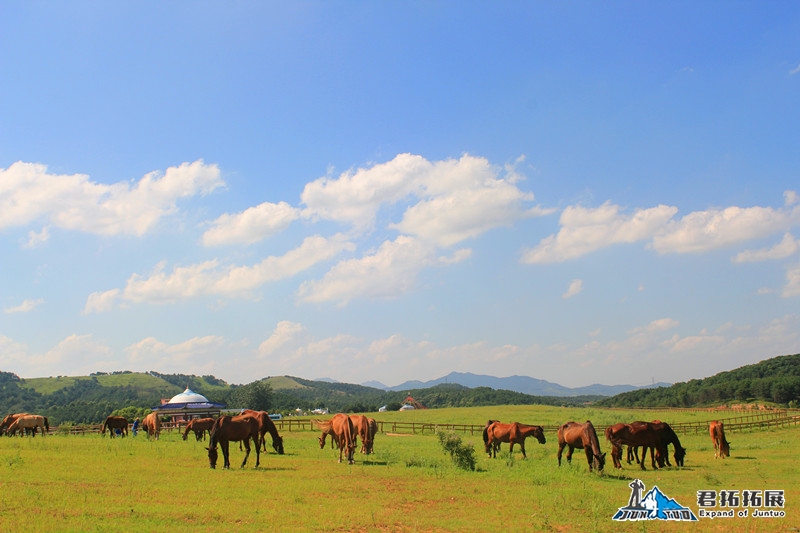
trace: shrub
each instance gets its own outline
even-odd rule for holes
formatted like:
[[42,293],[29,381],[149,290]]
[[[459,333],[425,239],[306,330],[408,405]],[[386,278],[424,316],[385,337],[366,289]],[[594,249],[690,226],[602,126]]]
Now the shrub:
[[471,444],[463,444],[460,436],[454,433],[446,433],[439,430],[437,436],[442,447],[446,453],[449,453],[452,460],[457,467],[461,469],[474,471],[476,467],[476,460],[474,446]]

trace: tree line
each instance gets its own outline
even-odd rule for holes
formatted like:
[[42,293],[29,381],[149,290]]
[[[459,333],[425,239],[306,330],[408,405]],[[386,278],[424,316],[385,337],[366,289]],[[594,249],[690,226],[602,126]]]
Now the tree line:
[[598,401],[596,405],[612,407],[691,407],[738,403],[773,403],[784,406],[797,407],[800,400],[800,354],[776,357],[728,371],[703,379],[697,379],[675,384],[671,386],[631,391]]

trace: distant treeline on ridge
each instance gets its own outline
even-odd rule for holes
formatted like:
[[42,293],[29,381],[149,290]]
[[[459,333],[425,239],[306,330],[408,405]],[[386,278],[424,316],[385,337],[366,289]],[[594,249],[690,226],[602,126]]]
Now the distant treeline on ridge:
[[429,408],[505,405],[594,405],[608,407],[694,407],[738,403],[772,403],[796,408],[800,399],[800,354],[777,357],[705,378],[658,388],[640,389],[611,397],[591,396],[563,397],[537,396],[486,387],[469,388],[458,384],[442,384],[427,388],[399,392],[352,384],[309,380],[287,376],[265,378],[246,385],[231,385],[213,376],[129,372],[98,373],[80,377],[55,377],[23,379],[12,373],[0,372],[0,415],[16,412],[31,412],[47,416],[52,424],[98,424],[112,413],[128,417],[141,416],[155,406],[188,388],[203,395],[211,401],[226,404],[230,409],[249,408],[291,414],[297,409],[327,408],[331,412],[373,412],[385,405],[389,411],[399,409],[408,395]]

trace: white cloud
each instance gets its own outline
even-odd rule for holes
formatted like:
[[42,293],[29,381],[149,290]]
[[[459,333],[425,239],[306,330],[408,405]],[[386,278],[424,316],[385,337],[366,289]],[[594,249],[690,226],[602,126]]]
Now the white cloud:
[[598,208],[593,209],[580,206],[570,206],[563,211],[560,220],[561,230],[557,233],[542,240],[538,246],[523,253],[522,262],[531,264],[559,262],[576,258],[608,246],[619,243],[631,243],[651,238],[677,213],[677,208],[663,205],[648,209],[638,209],[631,215],[622,214],[620,206],[607,202]]
[[[91,181],[88,176],[79,174],[69,175],[49,174],[45,165],[21,162],[14,163],[8,169],[0,169],[0,228],[28,225],[40,220],[59,228],[103,235],[142,235],[152,230],[161,218],[176,211],[176,201],[181,198],[208,193],[225,184],[216,165],[206,165],[201,159],[192,163],[184,163],[177,167],[170,167],[163,173],[151,172],[135,183],[121,182],[109,185]],[[31,234],[30,244],[40,243],[49,234],[44,230],[39,234]]]
[[87,299],[84,313],[108,311],[116,300],[123,300],[135,303],[168,303],[195,297],[212,295],[234,298],[254,297],[254,291],[265,284],[290,277],[320,262],[329,260],[343,251],[353,249],[353,244],[338,235],[328,239],[318,236],[309,237],[297,248],[281,256],[271,256],[252,266],[220,265],[217,259],[183,267],[174,267],[171,272],[167,272],[165,262],[159,263],[147,277],[135,273],[128,280],[124,289],[92,293]]
[[302,338],[305,333],[305,329],[301,324],[288,321],[280,321],[277,325],[271,336],[260,344],[258,351],[260,356],[269,356],[277,353],[281,349],[285,350],[287,346],[296,345],[297,341]]
[[358,230],[368,230],[373,226],[378,209],[385,204],[394,204],[415,192],[419,193],[423,189],[424,177],[430,173],[433,165],[421,156],[409,154],[399,154],[391,161],[373,166],[343,173],[337,178],[324,177],[307,184],[301,196],[301,200],[307,207],[307,216],[353,224]]
[[787,258],[795,254],[800,250],[800,243],[790,233],[786,233],[781,241],[775,245],[769,248],[756,250],[746,250],[739,253],[731,260],[736,263],[755,262]]
[[213,222],[213,227],[205,232],[202,238],[203,244],[207,246],[213,246],[235,244],[253,244],[284,230],[295,220],[300,217],[300,210],[290,206],[287,202],[272,203],[266,202],[257,206],[249,208],[238,214],[223,214]]
[[516,220],[549,212],[538,208],[528,208],[524,204],[533,200],[533,194],[522,192],[516,185],[521,178],[511,165],[504,169],[505,175],[484,158],[466,155],[461,158],[432,162],[413,154],[400,154],[391,161],[364,169],[344,173],[336,179],[326,177],[307,184],[301,196],[302,202],[307,206],[304,216],[352,224],[356,231],[368,231],[374,226],[377,214],[381,207],[405,201],[409,204],[400,223],[391,223],[389,227],[442,246],[451,246],[466,239],[475,237],[493,228],[510,225]]
[[799,65],[793,69],[789,72],[789,75],[795,75],[799,73],[800,73],[800,65]]
[[800,296],[800,264],[787,269],[786,279],[787,277],[787,284],[782,288],[781,296],[786,298],[791,297]]
[[566,292],[562,296],[562,298],[567,299],[577,295],[583,290],[583,280],[579,279],[574,279],[570,284]]
[[796,209],[793,211],[761,207],[740,208],[735,206],[722,209],[713,209],[690,213],[678,221],[671,221],[661,234],[655,236],[652,243],[653,249],[660,253],[685,253],[702,252],[727,246],[749,240],[766,237],[780,231],[787,231],[794,224],[800,222],[800,210]]
[[32,311],[44,302],[44,300],[40,298],[38,299],[25,299],[20,305],[4,309],[5,314],[26,313]]
[[185,373],[190,372],[200,374],[210,373],[217,367],[214,361],[218,360],[223,352],[228,354],[229,350],[224,339],[218,336],[205,336],[193,338],[176,344],[168,344],[151,337],[146,338],[124,349],[128,356],[128,363],[136,368],[152,370],[163,372]]
[[321,280],[303,282],[298,291],[299,300],[309,302],[337,301],[342,305],[357,297],[382,298],[395,297],[414,288],[417,274],[424,267],[450,264],[462,261],[470,256],[470,250],[458,250],[452,257],[437,257],[433,247],[409,236],[401,236],[393,241],[385,241],[376,252],[358,259],[345,260],[334,266]]
[[662,205],[647,209],[638,209],[631,215],[622,214],[620,206],[607,202],[598,208],[587,208],[580,206],[571,206],[564,209],[560,218],[561,227],[558,233],[545,238],[533,249],[524,250],[521,261],[528,264],[560,262],[574,259],[614,244],[648,241],[647,247],[661,254],[672,253],[696,253],[708,251],[755,239],[767,237],[781,231],[786,232],[800,223],[800,206],[791,207],[799,202],[795,191],[785,191],[785,208],[757,207],[742,208],[734,206],[726,208],[692,212],[679,220],[673,220],[678,208]]

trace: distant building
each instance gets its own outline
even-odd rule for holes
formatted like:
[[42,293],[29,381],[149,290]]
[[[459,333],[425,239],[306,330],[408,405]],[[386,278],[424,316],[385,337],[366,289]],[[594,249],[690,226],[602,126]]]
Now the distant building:
[[161,405],[153,407],[152,410],[164,416],[170,416],[173,422],[181,422],[190,420],[194,418],[218,417],[222,410],[226,408],[225,404],[210,402],[207,398],[200,394],[192,391],[188,387],[185,391],[169,399],[162,399]]

